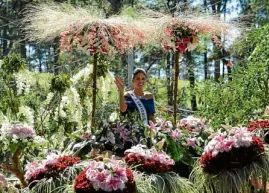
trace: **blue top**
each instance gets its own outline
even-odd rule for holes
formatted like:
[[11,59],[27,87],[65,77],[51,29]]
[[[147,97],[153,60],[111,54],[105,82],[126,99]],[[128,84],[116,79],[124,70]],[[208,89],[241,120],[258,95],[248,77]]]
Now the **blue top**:
[[[140,99],[144,106],[147,113],[148,119],[150,115],[154,115],[155,111],[154,100],[153,98],[148,99],[146,98],[140,98]],[[122,115],[126,115],[129,111],[130,112],[138,111],[138,109],[135,103],[131,97],[131,96],[126,95],[124,96],[125,102],[127,105],[127,110],[125,112],[121,112]]]

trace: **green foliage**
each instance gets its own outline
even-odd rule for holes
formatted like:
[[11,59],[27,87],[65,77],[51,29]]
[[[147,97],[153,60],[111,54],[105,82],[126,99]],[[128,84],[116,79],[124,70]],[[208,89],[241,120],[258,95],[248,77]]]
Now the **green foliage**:
[[212,125],[217,129],[222,124],[228,121],[230,125],[242,124],[246,125],[248,121],[259,117],[269,103],[269,59],[268,61],[269,56],[267,51],[269,48],[269,34],[268,36],[269,25],[266,25],[258,30],[254,29],[247,34],[241,41],[233,46],[234,54],[239,61],[234,65],[232,74],[229,76],[233,81],[228,81],[224,79],[220,80],[220,82],[215,82],[212,80],[208,80],[201,82],[196,85],[196,94],[198,98],[199,108],[198,114],[209,119]]
[[62,94],[69,88],[70,88],[71,84],[70,79],[68,74],[60,74],[52,78],[51,85],[51,89],[52,93],[54,91],[58,92]]
[[8,74],[12,74],[21,71],[19,70],[24,70],[25,68],[25,60],[18,55],[13,53],[13,54],[8,55],[5,57],[3,59],[1,67],[1,71],[3,71]]
[[176,142],[172,139],[170,138],[172,137],[167,137],[166,140],[167,145],[166,152],[172,159],[176,162],[180,160],[180,152],[181,154],[180,149],[178,144],[176,144]]

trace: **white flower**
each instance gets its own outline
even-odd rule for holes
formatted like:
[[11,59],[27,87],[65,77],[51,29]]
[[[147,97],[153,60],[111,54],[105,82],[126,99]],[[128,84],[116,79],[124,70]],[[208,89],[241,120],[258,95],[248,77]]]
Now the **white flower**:
[[33,126],[34,122],[34,114],[33,110],[29,107],[25,106],[20,106],[19,108],[18,117],[19,117],[23,116],[25,119],[26,123],[27,123],[32,126]]
[[81,70],[75,75],[71,78],[71,80],[74,84],[78,82],[79,80],[83,78],[83,81],[86,81],[90,76],[88,75],[92,74],[93,70],[93,66],[91,65],[87,65],[86,67]]
[[117,119],[118,114],[116,113],[118,112],[114,112],[110,115],[109,120],[113,122]]

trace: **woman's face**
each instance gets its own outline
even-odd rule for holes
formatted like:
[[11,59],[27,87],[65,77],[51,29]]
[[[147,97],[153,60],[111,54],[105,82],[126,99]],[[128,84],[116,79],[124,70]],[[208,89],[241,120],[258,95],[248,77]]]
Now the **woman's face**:
[[144,87],[146,83],[146,77],[143,73],[139,73],[135,75],[133,79],[133,88],[138,88],[140,89]]

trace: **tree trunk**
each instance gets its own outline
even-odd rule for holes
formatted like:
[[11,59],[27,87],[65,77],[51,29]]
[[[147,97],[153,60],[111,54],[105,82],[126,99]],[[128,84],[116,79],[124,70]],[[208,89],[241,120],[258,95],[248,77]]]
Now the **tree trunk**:
[[92,96],[92,107],[91,122],[92,124],[90,125],[94,126],[95,124],[95,112],[96,104],[97,88],[97,67],[98,57],[98,53],[95,53],[93,56],[93,66],[92,81],[93,81],[92,86],[92,91],[93,89]]
[[172,99],[173,94],[172,90],[173,86],[173,82],[171,76],[172,72],[171,74],[171,66],[173,66],[170,61],[171,61],[170,58],[171,60],[171,55],[169,52],[167,55],[167,62],[166,71],[167,87],[167,100],[168,98],[167,104],[171,106],[172,106],[173,97]]
[[[217,83],[219,81],[220,75],[220,59],[219,59],[221,55],[219,51],[217,51],[217,56],[218,56],[215,61],[214,66],[214,79]],[[218,49],[216,46],[217,45],[213,45],[215,46],[215,52],[216,50],[217,49]]]
[[[194,66],[192,63],[192,57],[191,52],[187,51],[186,53],[187,57],[188,72],[189,76],[190,86],[191,89],[194,89],[195,85],[195,81]],[[196,111],[197,109],[197,104],[196,97],[193,93],[191,96],[191,106],[193,111]]]
[[204,78],[205,80],[208,79],[208,63],[207,50],[204,54]]
[[177,102],[178,86],[179,70],[179,60],[180,52],[177,50],[174,55],[175,55],[174,62],[174,81],[173,98],[173,123],[175,127],[177,123]]
[[54,74],[59,74],[60,70],[60,66],[59,59],[60,51],[58,47],[59,43],[59,37],[58,37],[54,39],[53,47],[54,53]]

